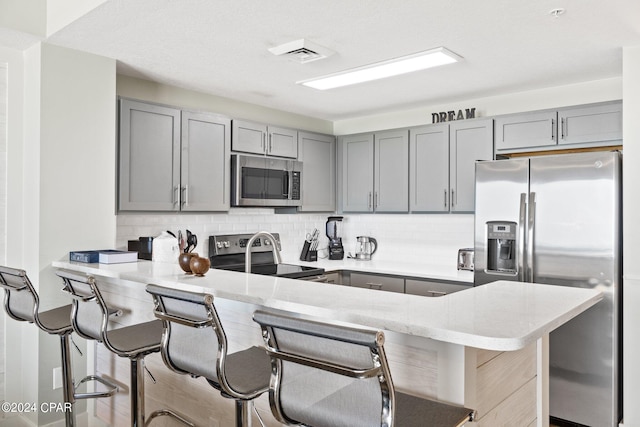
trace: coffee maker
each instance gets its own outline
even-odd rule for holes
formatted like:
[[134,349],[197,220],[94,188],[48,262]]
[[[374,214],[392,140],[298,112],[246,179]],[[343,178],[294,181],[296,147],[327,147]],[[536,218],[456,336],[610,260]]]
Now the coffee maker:
[[329,252],[329,260],[340,260],[344,258],[344,252],[341,235],[342,235],[342,224],[343,216],[329,216],[326,224],[326,235],[329,240],[328,250]]

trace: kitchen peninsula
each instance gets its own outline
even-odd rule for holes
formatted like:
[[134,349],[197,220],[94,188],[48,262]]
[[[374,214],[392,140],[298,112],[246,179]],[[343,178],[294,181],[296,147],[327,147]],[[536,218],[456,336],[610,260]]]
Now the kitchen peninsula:
[[[328,321],[360,325],[384,330],[387,338],[386,348],[395,386],[401,390],[471,407],[478,411],[477,425],[548,426],[548,333],[598,302],[603,297],[599,291],[500,281],[437,298],[432,298],[226,271],[211,270],[203,277],[184,275],[177,265],[143,261],[127,264],[87,264],[58,261],[52,267],[90,274],[96,277],[108,303],[122,309],[126,313],[115,321],[124,325],[153,319],[151,298],[144,290],[148,283],[196,292],[212,293],[230,342],[231,351],[262,343],[259,327],[250,320],[254,310],[265,307],[319,318]],[[200,380],[177,376],[166,369],[158,355],[151,355],[146,362],[159,382],[147,388],[148,412],[165,405],[180,410],[198,422],[227,424],[233,418],[233,405]],[[112,425],[118,425],[119,417],[127,417],[126,396],[120,394],[113,402],[98,403],[97,415]],[[126,369],[120,369],[117,361],[99,347],[95,370],[126,383]],[[255,405],[268,425],[279,425],[271,418],[266,396],[262,396]]]

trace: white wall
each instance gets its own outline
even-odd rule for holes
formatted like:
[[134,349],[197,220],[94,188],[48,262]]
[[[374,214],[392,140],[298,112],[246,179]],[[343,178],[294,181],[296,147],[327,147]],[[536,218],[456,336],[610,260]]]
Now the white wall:
[[[421,264],[448,265],[455,270],[458,248],[473,247],[473,215],[421,215],[364,214],[360,215],[344,215],[343,228],[343,244],[345,251],[355,253],[356,236],[368,235],[378,239],[379,248],[374,257],[394,262],[405,261]],[[251,233],[263,230],[280,233],[284,260],[290,262],[298,260],[305,236],[316,227],[320,232],[321,242],[319,248],[326,248],[325,224],[329,214],[274,214],[272,209],[237,208],[227,213],[192,215],[161,215],[130,214],[118,216],[118,247],[126,248],[127,240],[135,240],[141,236],[155,237],[165,230],[176,232],[180,229],[184,233],[187,228],[198,236],[197,253],[208,257],[208,236],[216,234]],[[319,257],[327,257],[326,251],[320,251]]]
[[120,96],[175,106],[198,111],[207,111],[226,115],[232,118],[252,120],[269,124],[321,133],[333,134],[333,126],[331,122],[259,106],[221,97],[188,90],[122,75],[117,75],[117,92]]
[[[8,64],[0,62],[0,265],[6,265],[6,240],[7,182],[7,114],[8,92],[7,84]],[[6,370],[5,361],[5,352],[3,351],[5,347],[5,316],[0,316],[0,401],[5,401],[5,374]],[[3,413],[0,418],[3,418]]]
[[[69,251],[79,248],[112,246],[115,242],[116,224],[113,203],[115,199],[115,61],[47,44],[38,44],[23,52],[24,66],[23,105],[17,100],[15,107],[25,115],[14,123],[25,125],[23,134],[9,135],[10,176],[8,192],[10,205],[9,212],[7,246],[16,252],[7,257],[7,264],[26,270],[40,295],[43,309],[69,302],[69,298],[60,291],[61,283],[50,266],[51,260],[67,258]],[[7,398],[17,402],[51,402],[62,401],[61,389],[53,390],[52,369],[60,365],[59,341],[57,337],[38,332],[36,326],[12,321],[7,325],[20,332],[11,337],[7,334],[7,348],[11,348],[11,370],[7,372]],[[61,413],[35,413],[27,416],[31,421],[43,425],[63,417]],[[87,362],[74,353],[75,378],[81,378]],[[10,79],[10,85],[21,84],[22,78]],[[79,401],[78,410],[87,406]]]
[[530,91],[505,94],[489,97],[457,101],[452,103],[436,105],[428,105],[418,108],[401,110],[391,113],[372,115],[334,122],[334,131],[336,135],[342,135],[379,130],[413,126],[432,123],[432,113],[437,112],[470,108],[476,108],[476,117],[490,117],[503,114],[522,112],[622,99],[622,77],[586,82],[563,86]]
[[640,362],[640,336],[637,329],[640,324],[640,311],[637,307],[640,300],[640,264],[636,261],[640,255],[640,222],[637,217],[640,206],[640,150],[640,126],[637,121],[640,116],[640,46],[625,48],[623,52],[623,86],[624,102],[623,121],[624,155],[623,178],[624,183],[623,192],[624,253],[623,310],[623,351],[624,383],[623,387],[624,427],[640,427],[640,387]]
[[[16,50],[0,47],[0,62],[6,63],[7,79],[7,117],[6,140],[6,167],[5,172],[7,176],[6,199],[6,234],[2,244],[4,251],[4,261],[8,265],[22,265],[25,246],[23,236],[23,188],[22,183],[24,104],[24,64],[22,52]],[[2,314],[4,323],[5,343],[1,350],[4,355],[5,369],[5,374],[3,386],[5,400],[13,402],[24,401],[26,385],[20,373],[20,369],[23,359],[21,350],[24,338],[28,336],[32,338],[36,335],[35,331],[29,332],[24,324],[7,320],[3,309]],[[3,413],[1,417],[9,417],[13,415]],[[13,351],[5,351],[9,347]],[[30,347],[29,351],[34,352]]]

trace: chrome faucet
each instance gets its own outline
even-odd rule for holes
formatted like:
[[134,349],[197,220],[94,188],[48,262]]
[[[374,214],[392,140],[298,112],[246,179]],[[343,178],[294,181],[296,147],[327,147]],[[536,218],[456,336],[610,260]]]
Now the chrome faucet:
[[269,240],[271,243],[273,256],[275,265],[282,262],[279,245],[278,241],[275,238],[271,233],[264,231],[260,231],[252,236],[248,241],[246,245],[245,256],[245,273],[251,273],[251,249],[255,240],[261,237],[266,238],[265,242]]

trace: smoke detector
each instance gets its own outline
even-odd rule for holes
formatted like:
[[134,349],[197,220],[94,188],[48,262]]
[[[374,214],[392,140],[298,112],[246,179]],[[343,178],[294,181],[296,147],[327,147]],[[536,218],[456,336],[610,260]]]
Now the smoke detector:
[[306,63],[326,58],[334,54],[334,51],[305,39],[299,39],[268,49],[273,54],[277,56],[283,56],[290,60],[299,63]]

